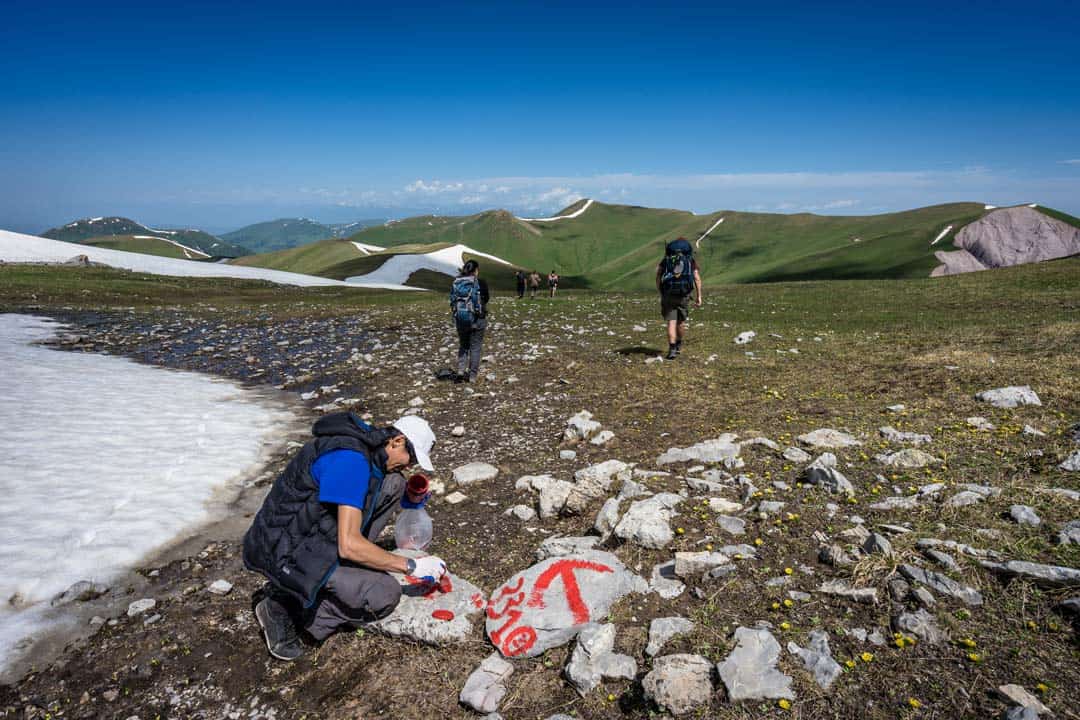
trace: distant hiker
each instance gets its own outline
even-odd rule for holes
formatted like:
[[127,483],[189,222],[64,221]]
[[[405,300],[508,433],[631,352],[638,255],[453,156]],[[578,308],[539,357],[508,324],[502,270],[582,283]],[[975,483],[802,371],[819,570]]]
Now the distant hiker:
[[515,273],[517,295],[519,299],[523,298],[525,293],[527,279],[524,270],[520,270]]
[[661,296],[661,313],[667,324],[667,332],[669,343],[668,360],[675,359],[681,351],[689,310],[690,296],[696,292],[695,307],[702,306],[702,290],[700,276],[696,261],[693,257],[693,248],[685,238],[680,237],[668,243],[665,250],[665,256],[657,266],[656,279],[656,287]]
[[409,495],[402,472],[415,464],[431,472],[430,452],[436,438],[427,422],[415,416],[402,417],[391,426],[375,429],[349,411],[322,416],[312,427],[313,438],[302,447],[273,484],[243,541],[244,566],[265,576],[269,581],[260,592],[255,614],[272,657],[290,662],[304,653],[297,628],[302,628],[318,642],[341,628],[351,628],[386,617],[397,607],[402,592],[398,581],[389,572],[403,573],[415,582],[437,584],[447,568],[439,557],[407,558],[385,551],[373,542],[399,507],[415,507],[427,500]]
[[559,281],[559,276],[553,269],[548,276],[548,282],[550,295],[548,296],[553,298],[555,295],[558,287]]
[[475,382],[478,378],[483,336],[488,325],[486,308],[490,297],[486,281],[478,277],[479,265],[476,260],[468,260],[453,283],[450,294],[450,305],[459,339],[458,362],[458,374],[454,382]]
[[535,298],[541,282],[541,276],[535,269],[529,274],[529,278],[530,297]]

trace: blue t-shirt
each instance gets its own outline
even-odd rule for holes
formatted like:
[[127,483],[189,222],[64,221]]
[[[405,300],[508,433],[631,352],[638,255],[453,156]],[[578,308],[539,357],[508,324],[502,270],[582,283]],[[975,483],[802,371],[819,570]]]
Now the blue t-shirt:
[[311,471],[313,477],[319,485],[319,500],[323,502],[351,506],[363,511],[370,478],[370,465],[364,454],[350,449],[337,449],[320,456],[313,464]]

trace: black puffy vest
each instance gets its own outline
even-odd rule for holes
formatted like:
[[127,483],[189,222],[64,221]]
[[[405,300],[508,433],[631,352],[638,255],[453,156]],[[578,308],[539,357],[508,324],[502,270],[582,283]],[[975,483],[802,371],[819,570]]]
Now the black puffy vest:
[[[307,607],[313,605],[318,592],[338,565],[337,522],[337,506],[320,502],[318,485],[311,473],[312,464],[321,456],[333,450],[348,449],[363,453],[369,460],[371,476],[364,505],[366,509],[374,508],[381,490],[385,469],[377,458],[385,456],[379,451],[398,431],[391,429],[373,429],[350,412],[328,414],[317,421],[312,430],[314,438],[305,444],[275,481],[243,541],[243,562],[248,569],[262,574],[278,587],[298,599]],[[366,511],[362,532],[365,536],[373,514]]]

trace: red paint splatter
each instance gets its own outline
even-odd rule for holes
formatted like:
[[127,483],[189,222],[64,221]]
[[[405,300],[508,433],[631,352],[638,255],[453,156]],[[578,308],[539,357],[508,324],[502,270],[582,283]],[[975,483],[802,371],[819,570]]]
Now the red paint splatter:
[[449,610],[436,610],[432,612],[432,617],[439,620],[445,621],[449,621],[453,620],[455,616],[453,612]]
[[581,597],[580,590],[574,571],[579,570],[589,570],[601,573],[609,573],[613,572],[610,567],[597,563],[580,560],[561,560],[554,563],[541,574],[534,585],[527,606],[541,608],[545,607],[544,594],[555,578],[561,577],[565,592],[566,599],[576,624],[583,624],[589,622],[590,617],[589,610]]
[[479,593],[475,593],[471,596],[470,600],[475,608],[479,609],[484,607],[484,601],[483,596]]

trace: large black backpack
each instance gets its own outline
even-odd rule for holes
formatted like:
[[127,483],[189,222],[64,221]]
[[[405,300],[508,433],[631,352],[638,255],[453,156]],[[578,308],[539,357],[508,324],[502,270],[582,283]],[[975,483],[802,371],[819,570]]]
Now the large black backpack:
[[661,290],[665,295],[678,296],[689,295],[695,288],[693,270],[693,248],[687,240],[681,238],[668,243],[665,250],[665,256],[662,262],[661,281]]

